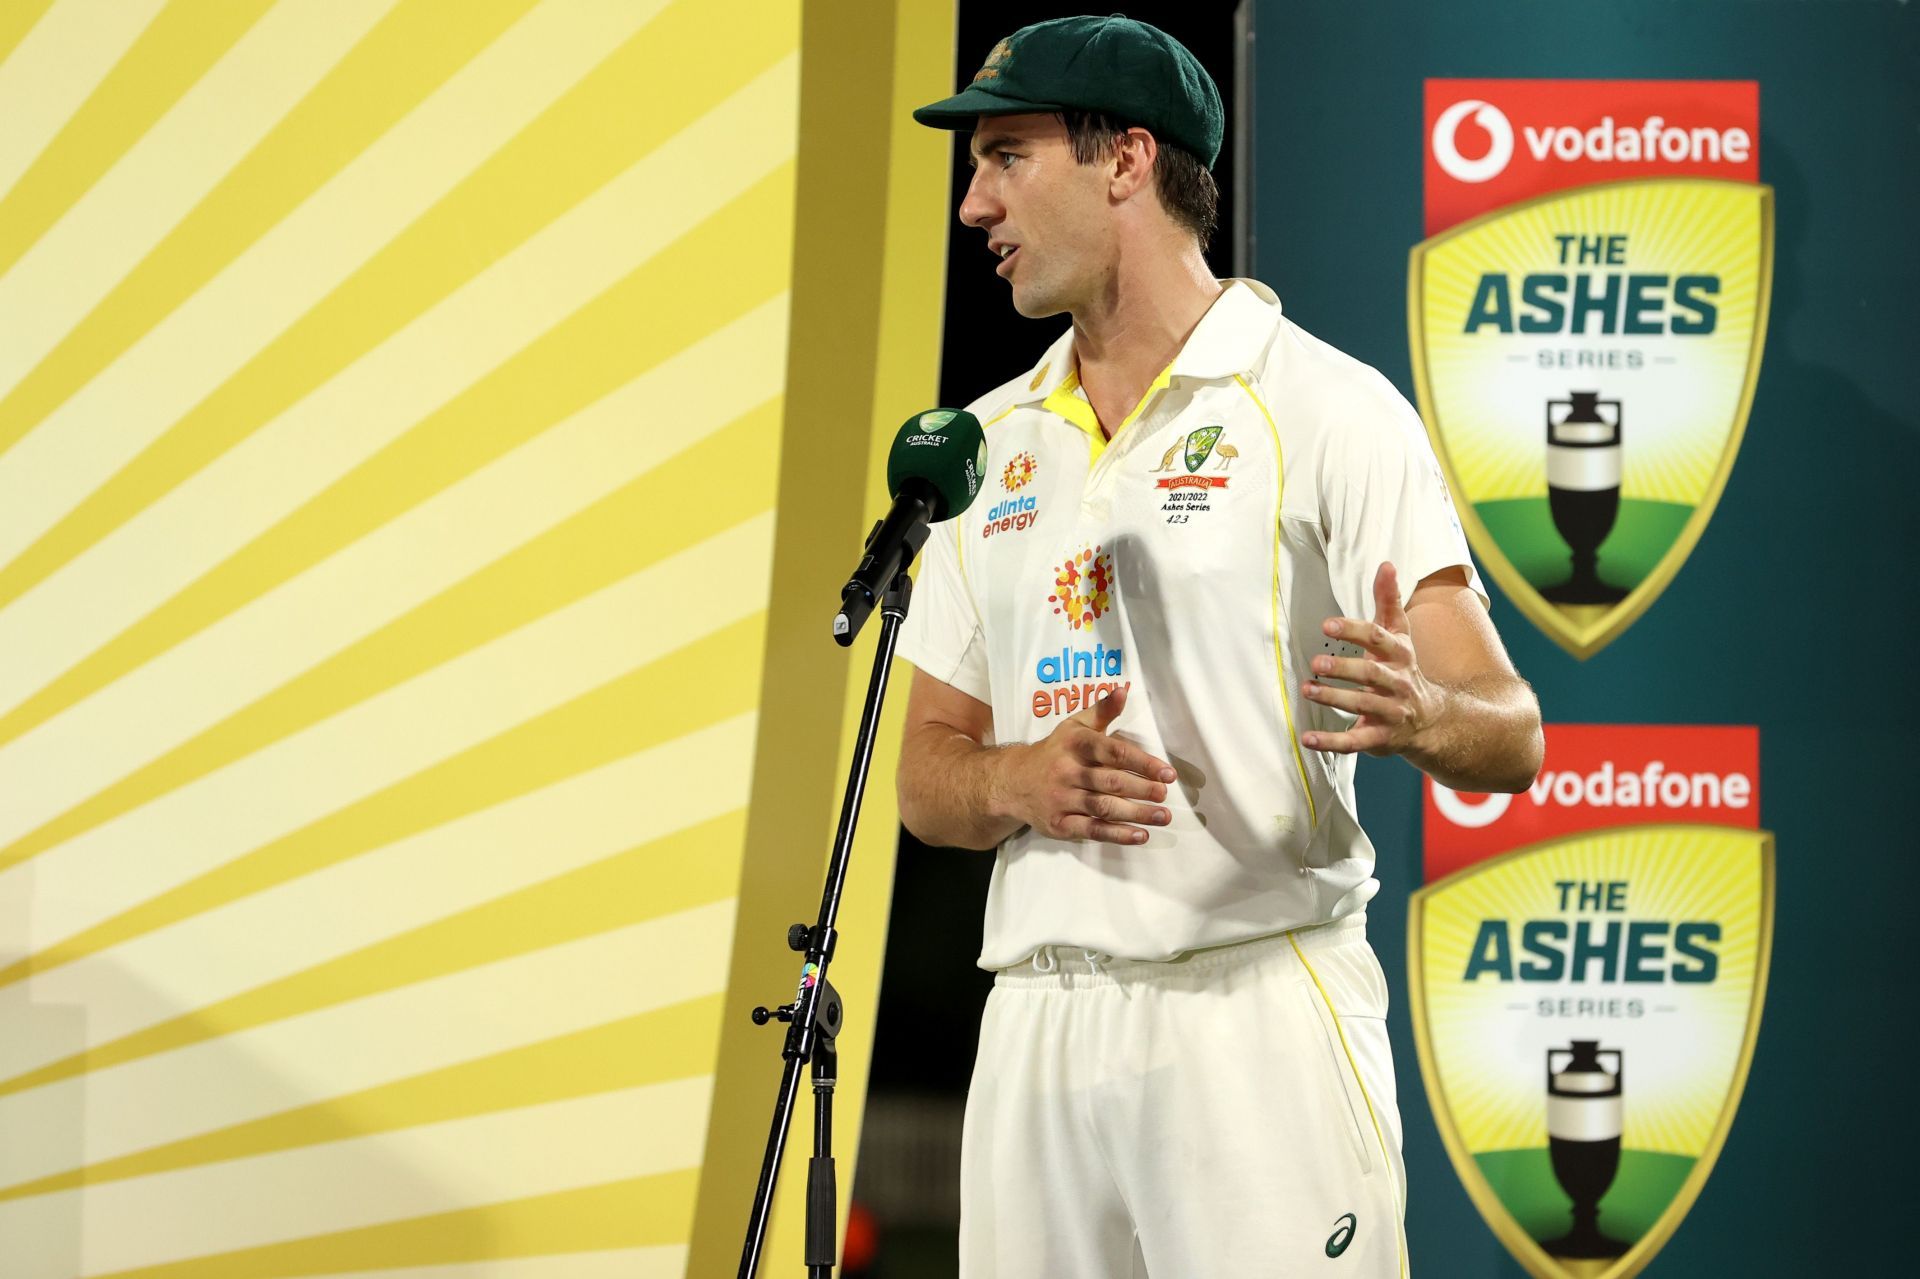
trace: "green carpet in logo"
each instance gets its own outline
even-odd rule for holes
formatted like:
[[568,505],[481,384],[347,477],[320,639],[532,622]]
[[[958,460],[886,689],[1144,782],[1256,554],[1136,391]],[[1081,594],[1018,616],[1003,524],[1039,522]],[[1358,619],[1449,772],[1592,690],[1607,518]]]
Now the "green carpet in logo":
[[[1571,1203],[1554,1176],[1549,1151],[1541,1148],[1486,1152],[1474,1158],[1502,1204],[1531,1238],[1541,1243],[1564,1236],[1571,1223]],[[1696,1161],[1688,1156],[1630,1150],[1622,1150],[1619,1170],[1606,1195],[1600,1201],[1599,1225],[1608,1236],[1631,1244],[1648,1233],[1677,1194]]]
[[[1480,502],[1473,507],[1499,547],[1529,584],[1541,591],[1566,581],[1570,573],[1570,551],[1553,524],[1547,498],[1541,497]],[[1598,574],[1604,582],[1628,591],[1646,579],[1677,539],[1695,508],[1687,505],[1623,497],[1615,525],[1599,549]]]

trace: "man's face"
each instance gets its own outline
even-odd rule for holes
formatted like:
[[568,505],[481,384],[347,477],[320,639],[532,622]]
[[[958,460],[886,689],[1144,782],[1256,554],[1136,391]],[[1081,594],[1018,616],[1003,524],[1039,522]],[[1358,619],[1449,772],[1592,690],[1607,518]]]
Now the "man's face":
[[1016,311],[1030,319],[1071,311],[1097,295],[1111,271],[1113,230],[1108,192],[1108,165],[1075,162],[1064,124],[1052,114],[980,117],[970,145],[973,176],[958,215],[965,225],[984,230],[996,258],[1006,246],[1014,250],[992,268],[1011,281]]

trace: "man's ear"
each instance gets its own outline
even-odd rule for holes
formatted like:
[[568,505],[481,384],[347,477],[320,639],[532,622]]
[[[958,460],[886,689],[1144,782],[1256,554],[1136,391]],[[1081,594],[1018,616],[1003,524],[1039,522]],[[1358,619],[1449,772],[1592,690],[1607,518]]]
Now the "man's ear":
[[1152,167],[1156,161],[1158,148],[1156,139],[1146,129],[1136,127],[1126,130],[1117,143],[1113,161],[1113,176],[1110,182],[1110,195],[1117,200],[1130,198],[1151,184]]

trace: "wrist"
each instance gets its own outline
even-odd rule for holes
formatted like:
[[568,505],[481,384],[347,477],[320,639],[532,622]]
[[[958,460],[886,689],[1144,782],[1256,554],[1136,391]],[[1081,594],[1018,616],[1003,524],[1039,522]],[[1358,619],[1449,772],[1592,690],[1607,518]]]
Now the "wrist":
[[984,789],[983,797],[985,814],[993,823],[1012,822],[1024,824],[1025,819],[1020,815],[1016,801],[1016,788],[1013,782],[1013,773],[1019,762],[1019,756],[1032,749],[1026,745],[1009,745],[1001,747],[988,747],[983,751]]
[[1444,727],[1458,694],[1451,688],[1433,681],[1424,681],[1424,695],[1419,698],[1411,732],[1401,753],[1417,766],[1423,768],[1437,756],[1444,733]]

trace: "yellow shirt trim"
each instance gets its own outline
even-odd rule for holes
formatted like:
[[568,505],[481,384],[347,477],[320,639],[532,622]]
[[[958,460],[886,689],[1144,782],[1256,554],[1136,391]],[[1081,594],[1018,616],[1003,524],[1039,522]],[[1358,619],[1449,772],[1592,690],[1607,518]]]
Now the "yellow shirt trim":
[[1265,404],[1243,376],[1236,374],[1235,380],[1254,402],[1267,422],[1272,440],[1277,475],[1272,578],[1272,630],[1280,699],[1288,730],[1290,744],[1309,807],[1310,821],[1317,828],[1317,807],[1291,711],[1292,692],[1286,671],[1279,614],[1280,587],[1281,535],[1280,503],[1284,495],[1284,466],[1276,426]]
[[[1074,393],[1080,387],[1077,366],[1056,386],[1043,403],[1043,407],[1070,422],[1085,433],[1089,440],[1089,467],[1097,462],[1109,442],[1090,403]],[[1168,364],[1156,377],[1113,434],[1117,436],[1137,419],[1156,395],[1170,384],[1172,364]]]

